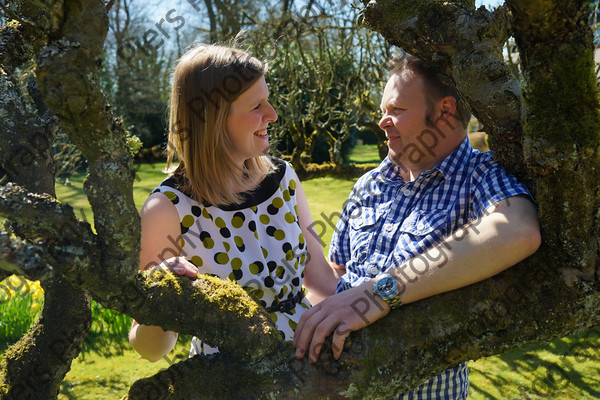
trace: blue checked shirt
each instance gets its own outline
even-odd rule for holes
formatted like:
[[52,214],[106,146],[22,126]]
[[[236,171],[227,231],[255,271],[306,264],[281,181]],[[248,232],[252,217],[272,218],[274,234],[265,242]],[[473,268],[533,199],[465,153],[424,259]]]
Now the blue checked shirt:
[[[338,283],[338,292],[362,284],[394,266],[398,266],[441,242],[459,228],[491,211],[499,201],[520,194],[530,195],[527,188],[492,160],[491,152],[482,153],[472,148],[466,137],[459,147],[434,168],[419,175],[415,181],[405,182],[401,177],[399,167],[386,158],[378,167],[361,177],[356,183],[337,225],[330,246],[329,258],[334,263],[346,267],[346,273]],[[464,363],[431,379],[412,391],[400,395],[397,399],[408,400],[443,399],[447,400],[466,399],[468,392],[468,369]]]

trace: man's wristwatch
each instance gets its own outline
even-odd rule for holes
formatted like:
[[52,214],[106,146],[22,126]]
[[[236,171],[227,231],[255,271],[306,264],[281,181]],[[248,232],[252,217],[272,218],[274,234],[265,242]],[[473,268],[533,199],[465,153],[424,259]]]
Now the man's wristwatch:
[[393,310],[399,307],[403,304],[400,300],[399,295],[398,283],[394,277],[389,274],[385,273],[380,275],[375,278],[375,282],[373,288],[373,294],[381,297]]

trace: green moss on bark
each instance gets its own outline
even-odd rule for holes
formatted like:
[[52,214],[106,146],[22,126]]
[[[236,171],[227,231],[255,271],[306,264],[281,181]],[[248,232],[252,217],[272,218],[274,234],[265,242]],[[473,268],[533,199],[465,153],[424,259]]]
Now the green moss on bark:
[[[552,66],[546,70],[549,74],[531,74],[524,92],[524,101],[529,110],[526,119],[526,131],[528,136],[532,138],[542,138],[556,148],[561,147],[570,152],[575,145],[578,149],[590,148],[594,149],[600,144],[600,117],[598,105],[598,92],[596,88],[596,76],[594,72],[593,52],[591,48],[576,54],[569,52],[562,56],[550,52],[544,55]],[[539,149],[542,154],[544,149]]]

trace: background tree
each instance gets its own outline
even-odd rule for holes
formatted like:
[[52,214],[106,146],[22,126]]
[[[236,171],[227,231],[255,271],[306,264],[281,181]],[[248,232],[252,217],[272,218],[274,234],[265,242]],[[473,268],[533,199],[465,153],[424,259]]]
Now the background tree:
[[[163,144],[166,128],[166,112],[168,100],[170,71],[175,55],[164,43],[166,39],[159,29],[148,23],[148,17],[141,7],[132,5],[131,0],[115,0],[109,13],[109,32],[106,43],[101,78],[102,89],[115,109],[115,113],[123,118],[128,130],[142,141],[144,148]],[[172,23],[159,24],[169,37],[183,26],[182,20],[176,20],[177,15],[169,14]]]
[[[16,1],[7,6],[8,21],[0,31],[0,102],[1,106],[0,161],[11,182],[0,187],[0,214],[12,220],[9,232],[0,233],[0,279],[11,273],[42,280],[47,295],[42,316],[27,335],[7,351],[0,370],[0,399],[53,398],[89,325],[88,294],[105,306],[121,311],[143,323],[198,336],[223,350],[216,358],[191,358],[134,385],[127,398],[389,398],[394,392],[408,388],[456,363],[508,350],[527,343],[547,341],[599,324],[600,314],[598,259],[599,176],[598,161],[600,121],[587,0],[557,0],[507,1],[508,8],[473,10],[473,2],[450,3],[422,0],[407,3],[393,0],[365,1],[363,20],[393,43],[440,66],[487,128],[498,160],[527,182],[538,198],[544,244],[539,253],[490,280],[406,306],[351,337],[351,344],[339,361],[334,361],[327,350],[316,365],[290,360],[291,344],[278,342],[278,334],[262,309],[235,284],[208,277],[189,279],[137,271],[139,244],[139,221],[131,196],[133,173],[127,135],[119,120],[114,118],[98,86],[98,73],[107,27],[105,3],[94,0],[68,0],[52,3]],[[95,232],[73,215],[72,209],[53,198],[53,167],[48,147],[58,122],[86,157],[89,171],[85,189],[94,212]],[[39,96],[35,111],[28,110],[13,75],[16,67],[33,57]],[[524,92],[502,59],[502,46],[513,31],[521,55]]]
[[270,69],[267,77],[272,92],[271,101],[282,118],[269,129],[278,143],[277,150],[290,159],[302,180],[327,175],[357,177],[374,166],[347,165],[348,153],[359,135],[372,143],[378,143],[383,149],[385,138],[377,125],[378,97],[383,80],[386,62],[390,53],[390,46],[373,33],[356,26],[357,10],[343,3],[326,11],[316,2],[309,2],[301,7],[290,2],[281,12],[273,12],[267,21],[250,28],[246,35],[245,43],[252,52],[269,63]]

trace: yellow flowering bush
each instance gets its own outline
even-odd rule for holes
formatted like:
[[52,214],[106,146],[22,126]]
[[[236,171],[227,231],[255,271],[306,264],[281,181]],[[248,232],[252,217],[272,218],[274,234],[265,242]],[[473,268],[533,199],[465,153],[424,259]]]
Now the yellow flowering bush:
[[44,292],[39,281],[30,281],[17,275],[13,275],[0,282],[0,348],[4,347],[18,340],[29,328],[38,316],[43,304],[44,296]]

